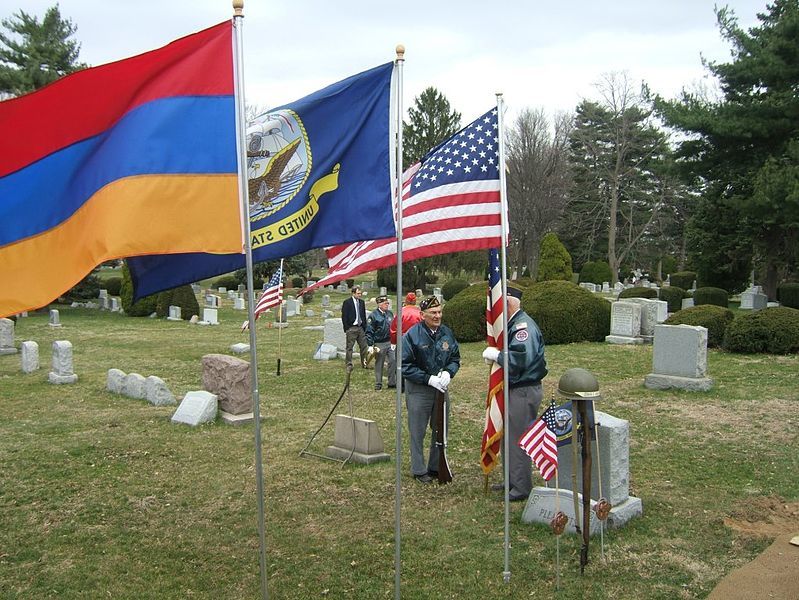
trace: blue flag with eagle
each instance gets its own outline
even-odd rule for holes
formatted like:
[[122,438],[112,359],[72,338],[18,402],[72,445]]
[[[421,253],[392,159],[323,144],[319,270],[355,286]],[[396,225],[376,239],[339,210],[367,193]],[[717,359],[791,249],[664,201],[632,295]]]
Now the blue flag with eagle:
[[[333,84],[300,100],[266,112],[248,123],[246,140],[250,226],[254,262],[293,256],[311,249],[356,241],[396,236],[391,199],[390,93],[393,64],[388,63]],[[245,267],[245,254],[178,254],[142,256],[128,259],[136,298]]]

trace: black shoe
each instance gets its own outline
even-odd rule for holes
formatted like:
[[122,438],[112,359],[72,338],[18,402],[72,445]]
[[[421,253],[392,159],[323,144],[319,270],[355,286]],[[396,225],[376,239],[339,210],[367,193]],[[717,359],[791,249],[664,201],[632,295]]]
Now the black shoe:
[[376,384],[375,386],[375,390],[378,391],[382,390],[382,384]]
[[429,484],[433,482],[433,478],[428,474],[426,473],[422,475],[414,475],[414,479],[415,479],[419,482],[425,484]]
[[432,478],[434,479],[438,479],[438,471],[435,471],[429,470],[427,474]]

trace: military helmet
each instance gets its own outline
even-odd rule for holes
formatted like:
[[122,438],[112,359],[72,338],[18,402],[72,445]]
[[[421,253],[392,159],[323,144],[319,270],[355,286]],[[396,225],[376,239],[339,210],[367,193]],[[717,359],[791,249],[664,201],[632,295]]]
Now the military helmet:
[[581,368],[571,368],[564,373],[559,380],[558,385],[558,393],[564,397],[578,399],[599,399],[601,396],[599,390],[599,385],[595,376],[588,370]]

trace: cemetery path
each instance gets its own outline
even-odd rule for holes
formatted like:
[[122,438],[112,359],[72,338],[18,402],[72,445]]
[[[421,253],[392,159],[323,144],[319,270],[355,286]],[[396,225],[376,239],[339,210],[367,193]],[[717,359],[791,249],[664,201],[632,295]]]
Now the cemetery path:
[[744,535],[776,537],[775,541],[760,555],[752,561],[728,574],[708,596],[708,600],[741,600],[755,598],[767,598],[775,600],[799,600],[799,547],[791,544],[791,540],[799,536],[799,502],[787,503],[776,497],[758,498],[740,513],[724,520],[726,526]]

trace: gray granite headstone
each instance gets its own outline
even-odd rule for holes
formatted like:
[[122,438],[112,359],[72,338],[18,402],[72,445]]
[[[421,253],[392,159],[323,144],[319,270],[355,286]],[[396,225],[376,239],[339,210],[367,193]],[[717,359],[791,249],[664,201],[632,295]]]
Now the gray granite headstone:
[[233,306],[234,310],[245,310],[246,308],[246,303],[244,299],[237,296],[234,300],[234,304]]
[[145,399],[145,379],[141,374],[135,373],[130,373],[125,376],[122,387],[122,394],[128,397],[136,399]]
[[339,350],[345,350],[346,344],[346,338],[345,333],[343,330],[341,319],[330,318],[325,320],[324,324],[325,328],[324,333],[324,343],[335,346]]
[[646,387],[652,389],[666,389],[675,388],[696,391],[706,391],[712,388],[713,380],[707,377],[707,329],[700,326],[658,324],[655,329],[653,356],[653,372],[647,375],[644,382]]
[[25,373],[32,373],[40,368],[38,343],[34,341],[24,341],[21,345],[21,370]]
[[319,343],[319,344],[313,356],[313,359],[327,361],[327,360],[336,359],[338,354],[338,350],[336,346],[332,344],[326,343]]
[[73,372],[73,355],[71,342],[65,340],[53,341],[52,350],[52,370],[48,376],[49,382],[55,384],[68,384],[75,383],[79,377]]
[[49,323],[48,323],[50,327],[61,327],[60,318],[60,314],[58,309],[51,309],[49,312]]
[[386,287],[382,286],[379,289],[379,295],[387,295],[387,291]]
[[603,282],[602,285],[602,292],[605,293],[610,293],[611,289],[609,282]]
[[611,322],[610,335],[606,336],[606,342],[616,344],[639,344],[643,343],[643,339],[640,335],[641,329],[641,306],[635,303],[623,301],[618,301],[611,304]]
[[98,298],[103,299],[103,298],[107,298],[109,297],[108,290],[106,289],[100,289],[99,291]]
[[215,420],[218,408],[216,395],[201,389],[200,391],[191,391],[186,394],[170,420],[174,423],[183,423],[191,426],[195,426]]
[[322,296],[322,299],[321,306],[326,308],[330,306],[330,295],[326,294]]
[[311,309],[306,309],[305,312],[305,316],[308,317],[315,317],[316,315],[315,311]]
[[120,312],[121,308],[120,299],[116,297],[112,297],[111,299],[111,303],[110,310],[113,312]]
[[287,323],[287,312],[286,301],[284,301],[278,306],[274,307],[276,313],[275,318],[275,323],[279,324],[283,323]]
[[151,404],[157,406],[176,405],[176,400],[166,384],[162,379],[156,376],[150,376],[146,378],[144,389],[146,400]]
[[[567,489],[556,489],[537,486],[532,490],[522,515],[522,523],[539,523],[548,525],[559,509],[569,518],[564,532],[571,534],[576,533],[575,526],[573,492]],[[633,518],[643,514],[642,502],[639,498],[630,496],[625,502],[612,507],[606,522],[608,528],[619,528]],[[591,536],[600,532],[601,523],[593,510],[596,500],[590,500],[591,509],[589,521],[589,530]],[[578,493],[579,512],[578,517],[582,526],[582,495]]]
[[658,321],[658,307],[657,300],[645,298],[626,298],[624,302],[639,304],[641,307],[641,317],[640,334],[646,342],[651,343],[654,333],[654,328]]
[[249,352],[250,348],[249,344],[243,343],[235,343],[230,346],[231,351],[236,354],[241,354]]
[[220,410],[233,415],[253,412],[250,373],[250,363],[238,358],[221,354],[209,354],[202,357],[202,381],[204,389],[216,395],[218,400],[218,406]]
[[299,314],[300,310],[301,302],[293,297],[286,298],[285,304],[286,312],[287,316],[295,316]]
[[179,321],[183,319],[181,314],[182,310],[180,306],[170,305],[169,308],[169,314],[166,320],[175,321]]
[[15,324],[13,320],[6,318],[0,318],[0,355],[6,355],[18,353],[14,340],[15,335]]
[[382,438],[379,429],[374,421],[345,415],[336,415],[335,426],[335,436],[333,445],[327,447],[325,453],[328,457],[345,460],[349,457],[352,462],[362,464],[368,464],[390,460],[390,456],[385,452]]
[[124,384],[126,375],[124,371],[114,368],[110,368],[107,373],[107,378],[106,389],[110,392],[118,394],[124,394]]

